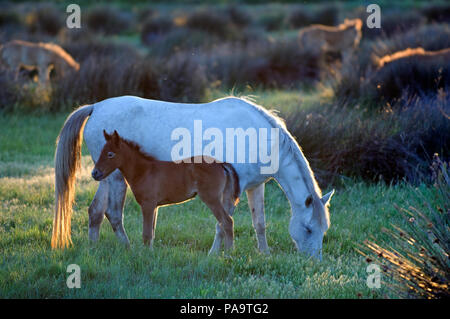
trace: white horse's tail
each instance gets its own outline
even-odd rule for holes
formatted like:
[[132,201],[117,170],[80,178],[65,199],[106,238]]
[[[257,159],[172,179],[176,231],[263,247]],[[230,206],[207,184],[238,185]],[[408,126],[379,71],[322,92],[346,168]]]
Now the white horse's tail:
[[51,245],[53,249],[58,248],[65,248],[72,244],[71,235],[71,225],[72,205],[74,200],[75,188],[75,176],[76,170],[80,167],[82,139],[84,127],[87,119],[91,114],[93,110],[93,105],[87,105],[79,108],[70,114],[63,126],[57,139],[57,145],[55,155],[55,209]]

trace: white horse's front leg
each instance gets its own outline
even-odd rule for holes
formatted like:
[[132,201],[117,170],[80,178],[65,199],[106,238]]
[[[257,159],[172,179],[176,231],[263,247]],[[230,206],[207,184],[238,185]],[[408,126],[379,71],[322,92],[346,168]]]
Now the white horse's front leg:
[[222,243],[224,237],[224,233],[219,223],[217,223],[216,226],[216,232],[213,244],[212,245],[211,249],[210,249],[208,254],[211,255],[219,253]]
[[266,229],[264,209],[264,190],[265,184],[263,183],[258,186],[252,189],[247,190],[247,195],[249,207],[251,211],[252,217],[253,226],[256,232],[258,243],[258,247],[260,251],[265,253],[269,253],[269,248],[267,242],[265,230]]

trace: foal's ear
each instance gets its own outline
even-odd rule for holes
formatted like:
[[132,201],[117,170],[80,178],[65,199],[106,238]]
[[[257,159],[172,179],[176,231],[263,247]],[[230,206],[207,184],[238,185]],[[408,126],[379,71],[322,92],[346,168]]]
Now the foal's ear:
[[105,140],[108,141],[111,139],[111,135],[108,134],[104,128],[103,131],[103,132]]
[[112,140],[115,146],[117,147],[119,146],[120,138],[120,137],[117,131],[115,129],[114,132],[112,135]]

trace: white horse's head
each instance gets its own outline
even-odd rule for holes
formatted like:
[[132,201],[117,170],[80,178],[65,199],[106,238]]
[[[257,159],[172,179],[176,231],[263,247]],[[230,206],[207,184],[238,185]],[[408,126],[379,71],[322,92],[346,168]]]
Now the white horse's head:
[[298,250],[314,257],[321,259],[322,257],[322,244],[324,235],[330,225],[328,206],[334,191],[333,190],[321,198],[317,197],[315,198],[310,194],[306,197],[303,204],[294,206],[292,210],[292,215],[289,226],[289,232]]

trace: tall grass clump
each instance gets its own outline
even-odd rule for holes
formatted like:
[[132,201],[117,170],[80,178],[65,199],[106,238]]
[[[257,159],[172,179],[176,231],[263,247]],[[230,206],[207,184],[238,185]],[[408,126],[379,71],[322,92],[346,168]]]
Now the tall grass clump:
[[402,215],[404,221],[401,226],[394,225],[389,229],[384,230],[391,239],[390,243],[380,245],[370,240],[366,240],[361,252],[365,256],[367,262],[376,261],[380,263],[387,279],[385,282],[395,296],[406,298],[425,298],[429,299],[450,297],[449,283],[450,279],[450,180],[448,173],[448,163],[442,162],[436,154],[432,165],[434,184],[433,182],[432,196],[427,195],[424,191],[416,191],[418,199],[415,204],[405,208],[395,206],[398,213]]

